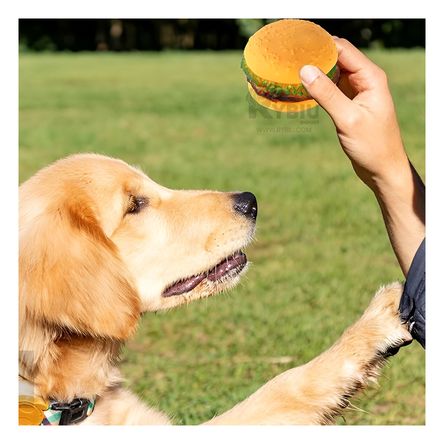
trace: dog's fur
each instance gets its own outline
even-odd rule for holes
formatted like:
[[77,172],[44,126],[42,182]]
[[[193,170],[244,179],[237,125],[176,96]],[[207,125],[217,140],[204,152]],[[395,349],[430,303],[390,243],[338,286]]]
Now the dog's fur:
[[[116,365],[121,346],[134,332],[141,312],[169,308],[231,288],[240,279],[238,275],[214,282],[206,279],[187,294],[163,297],[163,290],[174,282],[209,270],[223,259],[246,246],[254,234],[254,221],[233,210],[233,193],[202,191],[176,191],[159,186],[140,171],[119,160],[91,154],[70,156],[40,171],[20,187],[20,374],[34,384],[38,396],[67,402],[77,397],[97,399],[95,412],[81,424],[169,424],[169,417],[142,404],[137,397],[121,387],[121,377]],[[280,374],[231,410],[210,420],[208,424],[330,424],[352,396],[374,378],[391,350],[411,340],[409,332],[399,319],[397,310],[402,288],[399,284],[393,284],[379,291],[362,317],[328,350],[307,364]],[[134,197],[141,198],[140,211],[134,211]]]

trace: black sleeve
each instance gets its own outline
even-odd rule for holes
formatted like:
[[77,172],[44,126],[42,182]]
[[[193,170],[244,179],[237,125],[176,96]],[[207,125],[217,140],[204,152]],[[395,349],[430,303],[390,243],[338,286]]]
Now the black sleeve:
[[425,348],[425,271],[425,238],[417,251],[408,272],[403,293],[401,298],[399,310],[401,314],[401,319],[408,322],[412,336]]

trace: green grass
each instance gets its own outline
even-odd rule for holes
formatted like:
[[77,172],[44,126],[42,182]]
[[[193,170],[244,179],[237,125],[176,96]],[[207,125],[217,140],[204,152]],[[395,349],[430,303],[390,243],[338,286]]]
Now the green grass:
[[[250,110],[238,52],[117,54],[21,54],[20,59],[20,181],[53,160],[74,152],[100,152],[140,165],[155,180],[171,188],[203,188],[254,191],[259,201],[257,240],[247,252],[254,263],[242,284],[228,295],[219,296],[170,312],[144,315],[137,334],[124,351],[122,368],[130,387],[146,401],[165,410],[181,424],[198,423],[234,405],[278,373],[308,361],[334,342],[345,328],[358,317],[379,285],[403,278],[386,235],[379,209],[372,194],[359,182],[340,148],[330,118],[320,109],[303,118]],[[379,387],[368,391],[353,403],[364,411],[350,409],[345,415],[347,424],[425,424],[424,385],[424,352],[416,343],[400,351],[385,368]],[[369,55],[388,72],[407,151],[419,171],[424,176],[424,51],[371,51]]]

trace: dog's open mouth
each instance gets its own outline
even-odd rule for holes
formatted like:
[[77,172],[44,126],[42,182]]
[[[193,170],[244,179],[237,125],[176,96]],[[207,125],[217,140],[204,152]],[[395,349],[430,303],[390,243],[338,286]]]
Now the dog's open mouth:
[[213,268],[207,271],[183,280],[178,281],[166,288],[163,293],[162,296],[166,297],[178,295],[188,292],[192,290],[205,279],[214,282],[221,280],[228,276],[233,277],[240,273],[247,263],[247,257],[242,251],[238,251],[224,259]]

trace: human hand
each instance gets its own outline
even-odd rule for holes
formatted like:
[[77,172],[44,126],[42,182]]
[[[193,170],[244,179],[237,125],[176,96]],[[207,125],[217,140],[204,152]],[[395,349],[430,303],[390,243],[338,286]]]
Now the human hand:
[[338,54],[338,65],[341,70],[341,75],[337,86],[315,66],[305,65],[300,72],[302,82],[309,93],[327,112],[333,120],[341,146],[349,158],[358,177],[374,191],[379,187],[388,184],[401,184],[405,176],[411,175],[408,159],[404,149],[393,103],[385,72],[345,39],[335,38]]

